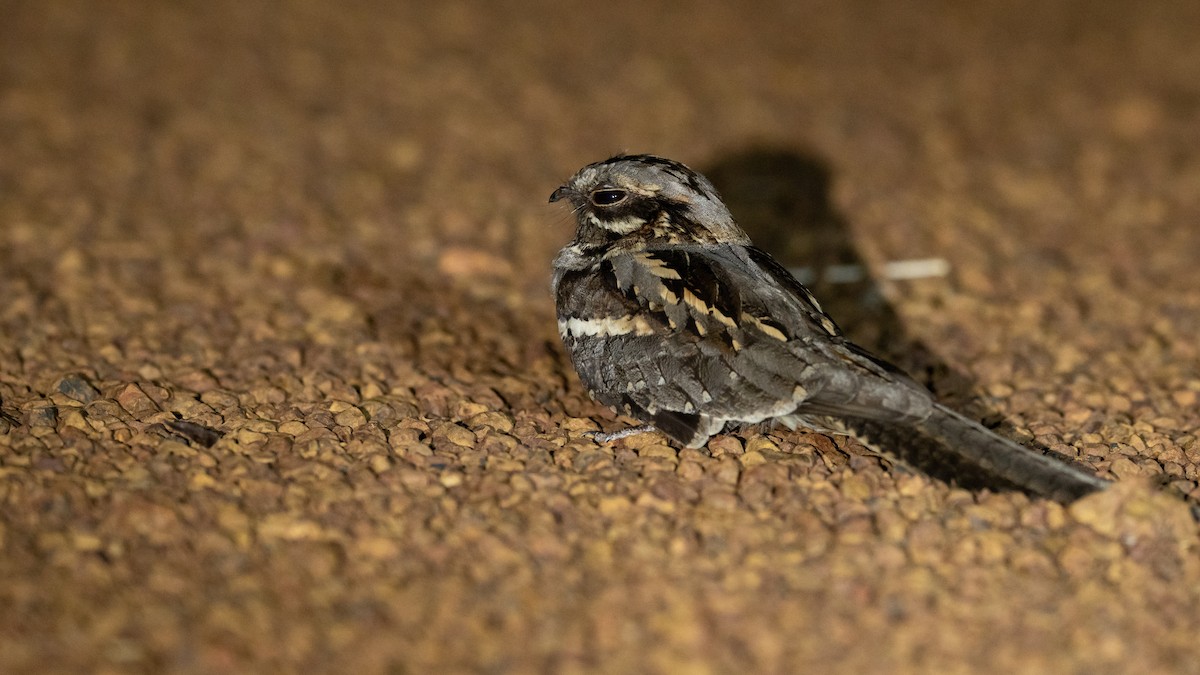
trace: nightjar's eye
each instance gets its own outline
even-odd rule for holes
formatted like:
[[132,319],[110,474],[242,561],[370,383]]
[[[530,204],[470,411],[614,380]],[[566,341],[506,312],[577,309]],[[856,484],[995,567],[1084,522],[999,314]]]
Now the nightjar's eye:
[[590,196],[590,200],[595,206],[602,207],[613,206],[625,200],[629,194],[624,190],[608,188],[594,190]]

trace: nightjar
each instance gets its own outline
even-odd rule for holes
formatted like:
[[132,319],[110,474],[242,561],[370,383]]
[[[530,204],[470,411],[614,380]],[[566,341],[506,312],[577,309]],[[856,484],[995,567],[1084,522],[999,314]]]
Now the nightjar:
[[673,160],[647,155],[621,155],[586,166],[551,194],[550,201],[568,200],[578,223],[574,238],[555,258],[553,280],[559,332],[580,379],[594,399],[658,429],[680,445],[697,449],[722,430],[763,423],[857,435],[887,454],[904,443],[937,445],[941,454],[968,465],[1003,484],[1066,502],[1104,488],[1108,483],[1076,467],[1014,443],[936,402],[932,394],[898,369],[847,340],[809,291],[768,254],[753,245],[706,178]]

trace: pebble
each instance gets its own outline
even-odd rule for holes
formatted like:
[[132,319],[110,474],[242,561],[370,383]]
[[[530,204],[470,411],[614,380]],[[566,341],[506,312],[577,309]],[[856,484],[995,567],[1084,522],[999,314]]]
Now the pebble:
[[85,404],[90,403],[95,400],[99,395],[99,391],[91,384],[89,380],[82,375],[77,373],[73,373],[65,376],[59,381],[56,387],[57,391],[78,402]]
[[158,406],[139,385],[130,382],[119,389],[114,397],[118,404],[127,412],[136,418],[160,411]]

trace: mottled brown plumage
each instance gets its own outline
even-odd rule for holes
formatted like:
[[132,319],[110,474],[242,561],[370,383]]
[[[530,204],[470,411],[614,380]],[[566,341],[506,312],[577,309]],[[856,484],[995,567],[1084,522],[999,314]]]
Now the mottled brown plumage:
[[566,199],[572,204],[578,225],[574,240],[560,251],[553,264],[559,332],[584,385],[596,400],[652,425],[683,446],[700,447],[726,427],[772,422],[858,435],[887,443],[931,442],[1003,483],[1065,501],[1103,488],[1106,483],[1074,467],[1022,447],[939,405],[928,391],[894,367],[848,341],[808,290],[766,253],[752,246],[708,180],[676,161],[645,155],[620,156],[586,166],[552,194],[551,201]]

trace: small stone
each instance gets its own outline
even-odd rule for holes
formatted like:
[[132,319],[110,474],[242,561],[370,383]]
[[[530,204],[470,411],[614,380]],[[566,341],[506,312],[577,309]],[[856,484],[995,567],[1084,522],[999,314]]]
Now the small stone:
[[366,423],[367,419],[364,413],[356,407],[351,407],[336,414],[334,420],[340,425],[352,428],[358,428]]
[[720,457],[724,455],[741,455],[744,451],[742,444],[736,437],[730,436],[719,436],[710,440],[707,447],[713,457]]
[[308,540],[320,540],[327,537],[319,524],[310,520],[296,517],[285,513],[267,515],[258,527],[259,536],[266,539],[275,539],[299,541]]
[[283,423],[279,425],[278,432],[294,436],[298,436],[309,431],[309,427],[301,421],[294,420]]
[[514,420],[509,416],[499,412],[489,411],[476,414],[465,421],[469,429],[476,430],[483,428],[490,428],[505,433],[511,432],[514,427]]
[[343,400],[332,400],[328,406],[328,410],[335,415],[344,411],[355,407],[354,404]]
[[519,472],[525,469],[525,464],[519,460],[514,459],[500,455],[490,455],[486,461],[486,467],[489,472],[495,471],[502,472]]
[[578,471],[593,471],[607,468],[612,466],[613,458],[609,452],[603,450],[593,449],[581,450],[571,461],[572,467]]
[[421,442],[415,441],[400,440],[392,443],[392,449],[395,454],[401,457],[428,457],[432,455],[433,451],[429,445]]
[[654,444],[643,447],[638,450],[638,456],[644,458],[656,458],[665,459],[674,462],[678,460],[677,450],[665,444]]
[[1108,401],[1108,409],[1112,411],[1121,412],[1127,412],[1131,410],[1132,406],[1131,400],[1127,397],[1121,394],[1117,394],[1110,397]]
[[728,485],[736,484],[740,473],[740,465],[735,459],[729,458],[723,458],[716,466],[709,471],[716,482]]
[[566,431],[593,431],[598,428],[595,422],[587,418],[569,417],[565,417],[559,422],[559,426]]
[[266,434],[248,429],[239,429],[234,436],[237,442],[242,445],[247,445],[267,441]]
[[360,391],[363,399],[373,399],[384,395],[384,392],[380,385],[374,382],[369,382],[362,386]]
[[908,527],[907,522],[896,511],[883,509],[874,514],[875,529],[884,541],[896,543],[904,543]]
[[386,472],[391,469],[392,463],[389,457],[383,454],[376,454],[371,457],[369,461],[369,467],[372,472],[378,475]]
[[174,456],[191,458],[197,455],[198,451],[183,443],[175,440],[165,440],[157,446],[156,453],[162,456]]
[[164,421],[165,426],[175,434],[181,437],[190,443],[205,448],[211,447],[223,436],[222,432],[200,424],[186,420],[172,420]]
[[96,399],[99,395],[99,391],[82,375],[77,373],[73,373],[63,377],[58,383],[56,387],[57,391],[76,401],[85,404],[90,403]]
[[432,436],[435,444],[439,441],[444,440],[454,445],[465,447],[473,447],[476,439],[475,434],[463,427],[453,423],[446,423],[434,430]]
[[769,437],[758,435],[748,439],[745,446],[746,454],[757,453],[761,456],[765,453],[779,453],[779,447]]
[[393,425],[400,417],[395,407],[384,401],[373,399],[369,399],[362,402],[361,409],[369,420],[380,426],[385,428]]
[[1126,457],[1119,457],[1113,460],[1109,468],[1110,472],[1120,480],[1126,481],[1145,474],[1146,472],[1134,462]]
[[170,410],[177,413],[184,418],[203,418],[211,422],[214,418],[218,417],[212,407],[197,399],[191,398],[184,399],[176,398],[171,401]]
[[239,401],[236,395],[231,392],[220,389],[211,389],[201,393],[200,400],[215,409],[221,410],[239,405]]
[[26,414],[25,424],[31,427],[53,427],[57,424],[58,416],[58,409],[56,405],[36,405],[28,410]]
[[286,401],[288,396],[287,392],[278,387],[272,386],[260,386],[249,391],[250,395],[256,403],[261,404],[279,405]]
[[209,372],[204,370],[189,370],[175,375],[173,380],[178,386],[186,390],[200,394],[210,391],[219,387],[219,383],[215,377]]
[[246,421],[242,427],[243,428],[263,433],[273,433],[277,431],[277,425],[272,421],[265,419],[251,419]]
[[158,407],[142,388],[133,383],[129,383],[120,390],[115,397],[120,406],[131,415],[138,417],[160,411]]
[[763,454],[756,450],[746,452],[738,458],[743,467],[749,468],[750,467],[765,464],[767,461]]
[[618,495],[601,497],[598,504],[599,511],[606,516],[611,516],[626,511],[630,506],[630,500],[626,497]]
[[454,407],[453,416],[458,419],[466,419],[474,417],[489,410],[489,407],[480,403],[464,400],[457,403]]
[[871,497],[872,491],[866,480],[856,474],[849,474],[842,480],[841,487],[842,494],[846,499],[856,501],[865,501]]
[[216,480],[205,471],[197,471],[191,474],[188,484],[189,490],[194,491],[205,489],[211,489],[217,486]]
[[84,411],[80,409],[69,409],[62,417],[62,424],[64,428],[74,428],[86,432],[90,432],[94,429],[87,423]]
[[1001,531],[985,531],[977,535],[978,540],[977,555],[980,560],[989,565],[999,564],[1004,561],[1009,551],[1015,548],[1012,535]]
[[145,380],[157,380],[162,378],[163,374],[160,368],[152,364],[144,364],[137,369],[138,376]]
[[675,473],[685,480],[692,481],[698,480],[703,477],[704,473],[703,467],[700,463],[693,461],[681,461]]

